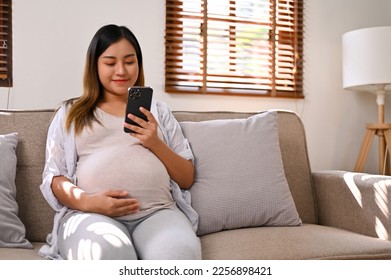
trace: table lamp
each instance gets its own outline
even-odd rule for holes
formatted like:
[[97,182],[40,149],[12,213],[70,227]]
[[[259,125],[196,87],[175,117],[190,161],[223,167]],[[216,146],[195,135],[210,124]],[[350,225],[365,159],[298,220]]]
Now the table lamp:
[[391,124],[384,123],[384,107],[386,95],[391,93],[391,26],[382,26],[356,30],[345,33],[342,38],[343,52],[343,87],[348,90],[368,92],[375,95],[378,108],[378,123],[366,124],[366,130],[357,160],[354,171],[359,172],[363,170],[366,159],[375,135],[379,137],[379,174],[390,175],[389,155],[391,148]]

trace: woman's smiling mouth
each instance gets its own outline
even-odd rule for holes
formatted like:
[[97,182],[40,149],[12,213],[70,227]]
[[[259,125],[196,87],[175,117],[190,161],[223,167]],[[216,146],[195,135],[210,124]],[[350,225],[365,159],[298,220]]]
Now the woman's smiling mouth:
[[128,82],[128,80],[126,79],[119,79],[115,80],[111,80],[115,83],[118,84],[124,84]]

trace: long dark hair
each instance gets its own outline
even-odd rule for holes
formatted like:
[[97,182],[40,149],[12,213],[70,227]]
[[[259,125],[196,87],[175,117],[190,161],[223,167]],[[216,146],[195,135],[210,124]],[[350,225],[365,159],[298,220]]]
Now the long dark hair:
[[110,24],[100,28],[95,34],[91,41],[87,51],[84,74],[83,85],[83,93],[79,98],[68,101],[72,105],[69,111],[66,122],[66,128],[68,131],[74,122],[76,134],[80,133],[85,126],[91,126],[92,121],[96,120],[94,114],[94,110],[103,95],[102,86],[98,74],[98,59],[105,50],[114,43],[115,43],[124,38],[134,47],[138,62],[139,74],[135,84],[137,86],[144,86],[144,77],[142,53],[140,45],[136,37],[127,27]]

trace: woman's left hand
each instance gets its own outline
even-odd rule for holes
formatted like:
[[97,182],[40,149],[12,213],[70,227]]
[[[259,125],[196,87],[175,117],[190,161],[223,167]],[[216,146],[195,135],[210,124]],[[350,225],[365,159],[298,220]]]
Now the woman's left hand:
[[146,116],[148,121],[146,121],[132,114],[128,114],[128,118],[141,126],[132,125],[125,122],[124,126],[134,132],[129,134],[131,135],[139,140],[143,146],[149,149],[153,147],[161,141],[157,133],[158,128],[158,124],[152,113],[146,109],[140,106],[140,111]]
[[144,108],[140,108],[140,111],[147,117],[147,121],[128,113],[128,118],[140,125],[140,127],[124,123],[125,127],[130,129],[135,132],[129,134],[138,139],[144,147],[148,149],[157,156],[166,168],[171,179],[178,183],[181,188],[186,189],[190,188],[194,181],[194,167],[193,163],[177,154],[158,137],[158,124],[152,113]]

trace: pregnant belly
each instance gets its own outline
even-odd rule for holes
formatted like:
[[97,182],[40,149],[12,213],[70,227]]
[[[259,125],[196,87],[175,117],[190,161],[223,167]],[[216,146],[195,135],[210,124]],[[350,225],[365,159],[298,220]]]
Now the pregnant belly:
[[153,153],[141,146],[133,146],[127,151],[115,149],[115,147],[109,147],[96,153],[80,157],[77,167],[77,185],[88,193],[94,193],[106,190],[127,190],[130,197],[138,198],[141,204],[141,211],[147,211],[152,209],[166,206],[173,203],[173,200],[170,191],[170,179],[166,169],[162,163]]

